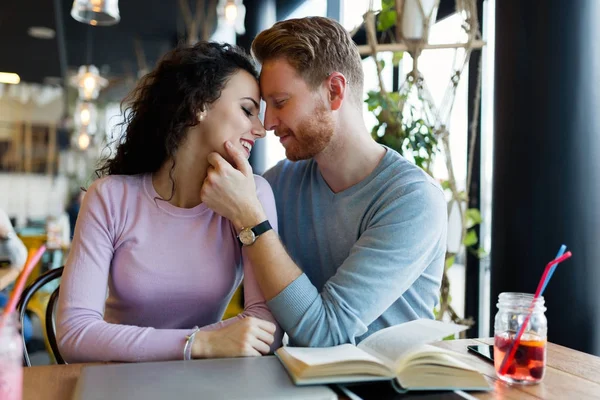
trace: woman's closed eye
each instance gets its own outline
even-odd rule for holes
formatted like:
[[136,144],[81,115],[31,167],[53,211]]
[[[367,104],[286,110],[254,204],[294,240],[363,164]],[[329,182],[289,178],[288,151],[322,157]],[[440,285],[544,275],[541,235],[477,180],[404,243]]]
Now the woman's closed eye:
[[243,106],[241,107],[244,112],[245,113],[247,117],[252,117],[254,114],[247,108]]

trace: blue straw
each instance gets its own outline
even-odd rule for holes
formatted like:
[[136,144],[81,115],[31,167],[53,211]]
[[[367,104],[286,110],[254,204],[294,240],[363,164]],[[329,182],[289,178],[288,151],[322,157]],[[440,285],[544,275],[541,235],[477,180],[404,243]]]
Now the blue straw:
[[[554,264],[551,268],[541,290],[540,295],[541,296],[544,292],[548,283],[550,280],[558,265],[559,264]],[[566,245],[562,244],[555,258],[558,258],[562,256],[566,250]]]

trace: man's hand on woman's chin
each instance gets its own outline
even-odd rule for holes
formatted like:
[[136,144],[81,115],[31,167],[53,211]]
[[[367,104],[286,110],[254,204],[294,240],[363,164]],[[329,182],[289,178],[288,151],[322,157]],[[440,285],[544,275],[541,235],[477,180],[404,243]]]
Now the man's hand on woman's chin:
[[235,164],[235,168],[217,152],[210,153],[208,157],[209,168],[201,190],[201,201],[218,214],[230,220],[238,230],[255,225],[267,219],[256,193],[256,187],[251,166],[245,156],[229,142],[225,142],[225,148]]

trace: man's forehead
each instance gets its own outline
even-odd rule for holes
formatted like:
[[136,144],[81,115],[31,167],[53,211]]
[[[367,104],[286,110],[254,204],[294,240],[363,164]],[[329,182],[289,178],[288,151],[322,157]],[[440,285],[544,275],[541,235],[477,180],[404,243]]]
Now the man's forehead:
[[275,60],[264,63],[260,75],[260,83],[261,95],[271,96],[276,94],[279,92],[288,92],[292,90],[303,82],[303,80],[293,67],[286,60]]
[[270,60],[263,63],[260,76],[262,80],[263,77],[267,77],[271,78],[280,77],[288,79],[300,77],[295,69],[287,60],[283,59],[273,59],[275,60]]

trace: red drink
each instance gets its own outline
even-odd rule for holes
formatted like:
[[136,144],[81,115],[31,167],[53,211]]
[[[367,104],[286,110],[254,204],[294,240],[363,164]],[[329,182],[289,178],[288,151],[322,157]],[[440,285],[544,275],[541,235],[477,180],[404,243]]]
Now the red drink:
[[0,399],[5,400],[22,400],[22,390],[23,380],[22,382],[23,369],[21,365],[15,365],[15,363],[9,362],[0,362]]
[[524,333],[521,338],[519,345],[510,364],[505,369],[506,373],[502,374],[500,370],[504,359],[510,351],[516,335],[515,332],[505,332],[496,334],[494,342],[494,362],[496,371],[499,378],[509,383],[532,384],[539,383],[544,377],[546,362],[546,340],[534,334],[528,333]]
[[18,330],[18,324],[16,312],[5,316],[0,311],[0,400],[22,400],[22,380],[23,370],[22,361],[23,353],[21,337]]

